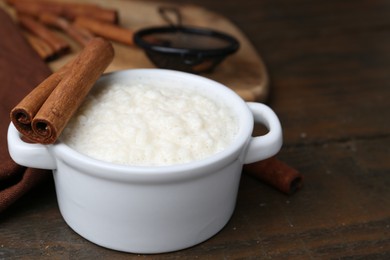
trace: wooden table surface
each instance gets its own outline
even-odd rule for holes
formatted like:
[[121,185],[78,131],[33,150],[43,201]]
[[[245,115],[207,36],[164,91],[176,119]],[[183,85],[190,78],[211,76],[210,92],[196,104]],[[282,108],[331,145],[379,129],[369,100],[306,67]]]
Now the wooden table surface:
[[80,237],[65,224],[58,210],[52,179],[30,193],[0,216],[0,259],[162,259],[390,259],[390,40],[390,2],[385,0],[327,1],[254,0],[196,1],[181,1],[197,4],[230,18],[248,37],[265,60],[270,76],[270,96],[267,103],[275,110],[281,121],[284,133],[284,145],[278,156],[305,175],[305,187],[290,197],[244,174],[241,181],[235,213],[229,222],[220,233],[203,243],[189,249],[161,255],[140,255],[117,252],[97,246]]

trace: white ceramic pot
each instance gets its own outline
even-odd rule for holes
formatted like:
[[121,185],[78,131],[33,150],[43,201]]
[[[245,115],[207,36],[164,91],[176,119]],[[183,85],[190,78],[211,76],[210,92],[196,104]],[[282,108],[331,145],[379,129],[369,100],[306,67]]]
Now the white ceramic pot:
[[[239,133],[233,143],[225,150],[205,159],[180,165],[153,167],[135,167],[108,163],[90,158],[77,152],[59,141],[53,145],[32,144],[23,142],[14,126],[10,124],[8,135],[9,152],[14,161],[23,166],[53,170],[58,203],[62,216],[71,228],[86,239],[107,248],[134,253],[160,253],[178,250],[193,246],[211,237],[221,230],[230,218],[235,207],[241,172],[243,164],[250,163],[268,158],[276,154],[282,145],[282,132],[278,118],[269,107],[258,103],[246,103],[235,93],[223,85],[200,76],[180,72],[156,69],[142,69],[116,72],[104,75],[99,82],[117,80],[127,81],[134,77],[143,78],[168,79],[186,86],[194,85],[203,92],[224,100],[232,108],[239,118]],[[254,121],[265,125],[270,131],[263,136],[252,137]]]

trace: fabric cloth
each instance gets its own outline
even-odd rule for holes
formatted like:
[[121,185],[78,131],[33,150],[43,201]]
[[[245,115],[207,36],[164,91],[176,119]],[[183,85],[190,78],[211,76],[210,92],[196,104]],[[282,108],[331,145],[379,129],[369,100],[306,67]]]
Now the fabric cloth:
[[50,175],[49,171],[27,168],[17,165],[9,156],[7,144],[7,132],[10,121],[9,113],[14,106],[37,85],[51,73],[49,67],[44,63],[27,42],[18,26],[6,12],[0,8],[0,110],[0,212],[3,211],[34,187]]

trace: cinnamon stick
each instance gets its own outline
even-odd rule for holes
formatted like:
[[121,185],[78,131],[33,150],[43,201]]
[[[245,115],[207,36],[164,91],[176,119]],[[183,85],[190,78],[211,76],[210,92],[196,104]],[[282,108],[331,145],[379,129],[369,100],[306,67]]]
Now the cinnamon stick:
[[86,30],[84,30],[75,26],[74,26],[65,19],[61,17],[50,13],[44,12],[39,15],[39,19],[43,24],[54,27],[63,31],[66,33],[77,42],[82,46],[84,47],[94,36]]
[[24,32],[24,35],[29,43],[38,54],[43,60],[50,60],[54,58],[55,56],[55,51],[44,41],[38,37],[26,32]]
[[275,157],[270,158],[265,160],[250,164],[244,165],[244,172],[258,179],[287,194],[291,194],[298,190],[302,188],[304,176],[295,169]]
[[37,21],[33,18],[27,15],[25,15],[19,14],[18,17],[19,23],[26,29],[35,35],[41,38],[42,39],[53,48],[56,53],[60,54],[66,52],[70,47],[68,43],[63,39],[56,35],[48,29],[41,23]]
[[112,24],[118,24],[119,20],[119,16],[117,10],[113,9],[105,8],[93,4],[79,3],[68,3],[63,5],[63,15],[69,19],[73,20],[80,16],[88,17],[104,22]]
[[109,23],[117,24],[119,19],[118,12],[114,9],[106,8],[90,3],[68,3],[39,0],[32,1],[30,0],[15,0],[8,2],[14,7],[17,12],[26,14],[31,15],[37,17],[43,12],[48,12],[52,14],[58,15],[70,20],[74,20],[78,16],[84,16]]
[[47,99],[63,78],[67,70],[65,67],[52,74],[41,83],[28,94],[11,112],[11,120],[17,129],[27,138],[31,141],[39,140],[39,136],[33,131],[32,124],[33,119]]
[[114,56],[114,51],[112,45],[106,40],[99,38],[93,38],[87,45],[76,57],[75,59],[50,76],[39,85],[14,108],[11,112],[11,120],[17,129],[28,139],[34,142],[45,144],[51,144],[55,142],[68,122],[82,102],[96,81],[104,71],[112,60]]
[[29,0],[15,0],[9,3],[9,4],[13,5],[13,7],[17,13],[25,15],[28,15],[37,18],[41,12],[47,12],[59,15],[63,12],[61,6],[58,5],[48,4],[42,1],[37,0],[33,1]]
[[134,46],[133,37],[134,33],[132,30],[108,23],[82,16],[80,16],[74,21],[74,25],[78,27],[83,28],[98,36],[114,41],[127,45]]

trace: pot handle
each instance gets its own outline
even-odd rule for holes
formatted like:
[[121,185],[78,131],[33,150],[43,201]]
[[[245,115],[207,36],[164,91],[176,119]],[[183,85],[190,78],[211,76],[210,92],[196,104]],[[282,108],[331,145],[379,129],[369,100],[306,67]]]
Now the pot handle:
[[255,122],[264,124],[268,128],[269,132],[262,136],[252,137],[249,142],[246,154],[244,158],[244,164],[252,163],[266,159],[276,154],[280,149],[282,145],[282,130],[281,125],[278,118],[272,109],[265,105],[260,103],[250,102],[246,102],[253,115]]
[[56,163],[54,158],[49,151],[48,146],[40,144],[32,143],[27,143],[22,140],[20,134],[13,124],[10,123],[7,136],[9,153],[12,159],[18,164],[23,166],[35,168],[52,170],[57,168]]

